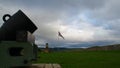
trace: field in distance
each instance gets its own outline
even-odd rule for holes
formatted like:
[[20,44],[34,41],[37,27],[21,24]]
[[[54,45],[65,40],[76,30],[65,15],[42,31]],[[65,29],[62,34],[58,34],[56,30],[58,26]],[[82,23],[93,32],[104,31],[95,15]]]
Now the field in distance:
[[34,63],[57,63],[61,65],[62,67],[63,68],[120,68],[120,50],[115,50],[103,51],[105,50],[97,51],[77,51],[71,50],[73,51],[65,51],[51,52],[49,53],[39,52],[39,55],[40,57],[37,62]]

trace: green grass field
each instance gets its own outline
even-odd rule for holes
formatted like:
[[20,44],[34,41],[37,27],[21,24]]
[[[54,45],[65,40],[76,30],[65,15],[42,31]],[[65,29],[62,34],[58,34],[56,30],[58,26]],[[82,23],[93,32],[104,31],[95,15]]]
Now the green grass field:
[[62,67],[63,68],[120,68],[120,51],[81,51],[73,52],[75,51],[71,51],[69,52],[59,52],[43,53],[39,53],[40,59],[36,62],[39,63],[59,63]]

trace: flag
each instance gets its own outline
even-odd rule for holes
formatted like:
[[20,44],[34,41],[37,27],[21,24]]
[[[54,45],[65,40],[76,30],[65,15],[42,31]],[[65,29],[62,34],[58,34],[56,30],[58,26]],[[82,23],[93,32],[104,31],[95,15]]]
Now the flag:
[[64,39],[64,38],[60,32],[58,32],[58,36],[59,36]]

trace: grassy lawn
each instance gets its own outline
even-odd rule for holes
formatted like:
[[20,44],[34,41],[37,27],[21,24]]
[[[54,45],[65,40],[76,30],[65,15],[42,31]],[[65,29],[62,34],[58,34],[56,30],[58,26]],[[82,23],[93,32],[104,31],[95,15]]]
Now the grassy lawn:
[[73,52],[59,52],[43,53],[39,53],[40,59],[36,62],[39,63],[59,63],[62,67],[63,68],[120,68],[120,51],[80,51],[76,52],[72,51]]

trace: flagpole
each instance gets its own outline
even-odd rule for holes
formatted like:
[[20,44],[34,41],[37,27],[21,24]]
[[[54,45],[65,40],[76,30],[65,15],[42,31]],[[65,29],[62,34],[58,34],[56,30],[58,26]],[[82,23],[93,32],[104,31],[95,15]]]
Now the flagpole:
[[[59,40],[59,34],[57,36],[58,38],[58,42]],[[59,31],[58,30],[58,32],[59,32]]]
[[60,42],[59,34],[61,26],[61,25],[62,24],[58,23],[58,30],[57,34],[58,38],[58,47],[60,44],[59,45]]
[[62,37],[64,40],[64,38],[60,31],[61,27],[61,24],[59,22],[58,25],[58,42],[60,38],[59,37]]

